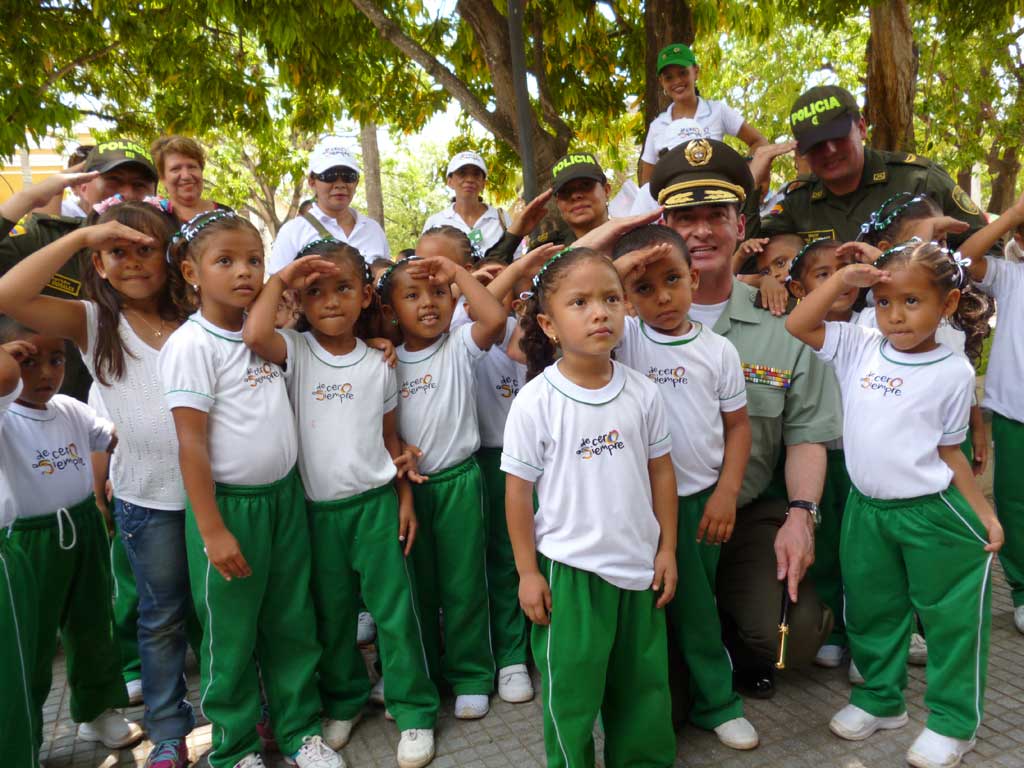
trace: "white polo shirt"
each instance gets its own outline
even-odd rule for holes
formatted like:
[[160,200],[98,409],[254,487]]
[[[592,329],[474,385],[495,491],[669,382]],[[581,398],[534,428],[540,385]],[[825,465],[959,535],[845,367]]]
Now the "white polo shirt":
[[485,447],[498,448],[502,447],[505,426],[511,403],[526,382],[527,366],[512,359],[507,354],[510,342],[519,321],[514,317],[508,317],[506,324],[506,331],[502,342],[491,347],[477,366],[477,410],[480,432],[481,445]]
[[879,499],[906,499],[940,492],[948,489],[954,473],[939,456],[938,446],[960,445],[967,433],[975,374],[968,361],[942,344],[930,352],[907,354],[894,349],[879,331],[841,322],[826,322],[825,342],[817,355],[835,368],[842,395],[844,419],[843,434],[846,464],[853,485],[865,495]]
[[539,504],[534,523],[537,550],[550,559],[595,574],[622,590],[649,590],[661,530],[654,513],[648,461],[671,452],[672,442],[663,402],[654,383],[626,366],[614,361],[611,382],[599,389],[583,389],[565,377],[556,362],[524,386],[512,404],[505,431],[501,470],[535,484]]
[[160,352],[158,363],[168,409],[191,408],[208,413],[208,445],[214,482],[237,485],[263,485],[279,481],[293,468],[297,457],[297,441],[294,421],[281,368],[259,357],[243,343],[241,331],[226,330],[212,324],[198,311],[171,335]]
[[469,458],[479,448],[480,438],[476,407],[476,366],[485,353],[473,340],[471,323],[447,332],[427,348],[410,353],[403,344],[397,350],[398,411],[400,435],[405,442],[417,446],[423,453],[418,462],[419,472],[428,475],[452,467]]
[[672,119],[672,104],[651,123],[643,148],[641,159],[650,164],[656,164],[662,151],[669,149],[691,140],[703,138],[721,141],[725,135],[737,136],[744,122],[742,115],[736,110],[723,102],[698,97],[698,106],[693,118]]
[[397,405],[396,373],[386,364],[382,353],[357,338],[355,348],[346,355],[332,355],[319,344],[313,334],[283,330],[278,332],[285,339],[287,354],[284,375],[293,409],[299,442],[298,463],[307,498],[313,501],[341,500],[389,484],[396,476],[396,468],[383,440],[383,417]]
[[688,496],[707,489],[717,482],[724,457],[724,427],[721,414],[739,410],[746,405],[746,386],[738,353],[731,343],[702,324],[694,322],[689,332],[682,336],[667,336],[654,330],[638,319],[626,318],[625,332],[615,355],[619,361],[644,375],[656,384],[665,402],[673,444],[672,457],[676,475],[678,496]]
[[466,233],[481,257],[501,238],[510,223],[508,216],[501,210],[492,206],[488,206],[485,212],[471,228],[455,210],[455,205],[453,204],[429,217],[424,225],[423,232],[433,227],[445,225],[453,226]]
[[[15,498],[9,480],[10,471],[7,467],[8,455],[2,439],[0,439],[0,536],[6,535],[5,529],[13,523],[17,516],[17,510]],[[6,395],[0,396],[0,435],[2,435],[2,424],[11,405],[17,400],[22,390],[22,383],[19,379],[13,391]]]
[[[354,208],[350,208],[356,220],[351,233],[347,236],[334,217],[324,213],[315,202],[309,210],[310,215],[317,219],[330,234],[337,239],[354,247],[359,250],[367,264],[378,258],[391,259],[389,245],[382,228],[376,221],[360,213]],[[273,244],[271,257],[267,265],[267,274],[272,275],[294,260],[299,251],[307,244],[322,237],[321,233],[301,215],[283,224]]]
[[991,348],[984,389],[983,406],[1007,418],[1024,423],[1024,393],[1021,388],[1021,381],[1024,376],[1024,263],[1014,263],[986,255],[987,267],[985,278],[978,286],[996,300],[998,313],[994,339]]
[[81,502],[93,494],[93,480],[90,453],[108,450],[115,428],[109,420],[102,418],[89,406],[73,398],[58,393],[41,409],[24,406],[5,398],[10,405],[0,409],[0,450],[3,456],[3,473],[7,478],[15,501],[17,518],[27,518],[48,515]]

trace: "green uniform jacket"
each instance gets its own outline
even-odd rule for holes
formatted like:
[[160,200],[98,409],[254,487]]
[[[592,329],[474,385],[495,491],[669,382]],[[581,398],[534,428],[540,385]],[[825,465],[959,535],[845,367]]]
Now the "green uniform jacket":
[[861,183],[855,191],[845,196],[836,196],[814,175],[805,182],[791,184],[784,199],[777,203],[767,215],[761,218],[759,232],[753,227],[746,237],[764,237],[784,233],[797,233],[807,241],[823,238],[831,238],[846,242],[853,240],[860,234],[860,226],[889,198],[901,192],[926,193],[940,205],[945,214],[968,223],[971,227],[966,233],[950,236],[950,245],[957,246],[987,223],[985,215],[970,198],[941,167],[929,160],[913,154],[873,150],[866,147],[864,153],[864,167]]
[[738,351],[746,383],[747,407],[752,429],[752,447],[738,502],[738,506],[744,506],[757,498],[769,487],[786,445],[827,442],[842,436],[842,419],[839,389],[835,377],[813,351],[786,331],[784,319],[753,306],[759,291],[735,279],[729,302],[712,330],[728,339]]
[[[16,225],[6,219],[0,219],[0,277],[24,258],[83,225],[85,219],[32,214]],[[84,299],[79,267],[79,257],[69,260],[50,281],[42,293],[64,299]],[[81,360],[80,353],[76,349],[68,352],[63,386],[60,391],[85,402],[92,379]]]

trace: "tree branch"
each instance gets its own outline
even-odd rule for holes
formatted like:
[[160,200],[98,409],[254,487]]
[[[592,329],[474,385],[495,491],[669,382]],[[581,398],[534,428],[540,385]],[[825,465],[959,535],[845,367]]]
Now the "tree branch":
[[540,103],[544,119],[554,128],[556,135],[568,142],[572,139],[573,135],[572,131],[562,118],[552,101],[544,64],[545,54],[543,35],[544,25],[538,8],[534,7],[530,20],[533,43],[534,64],[531,70],[537,83]]
[[51,89],[51,87],[71,72],[78,68],[104,57],[118,46],[119,40],[112,43],[98,50],[74,60],[63,67],[52,72],[43,85],[39,89],[38,94],[41,96]]

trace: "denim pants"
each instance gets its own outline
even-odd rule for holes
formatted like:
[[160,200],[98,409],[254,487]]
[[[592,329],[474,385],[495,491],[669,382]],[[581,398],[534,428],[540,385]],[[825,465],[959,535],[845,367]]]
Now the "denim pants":
[[142,668],[142,681],[145,700],[145,726],[149,739],[154,743],[168,739],[183,738],[193,729],[194,717],[191,705],[185,700],[186,619],[191,609],[191,602],[185,542],[184,512],[144,508],[116,498],[113,513],[139,590],[138,645]]

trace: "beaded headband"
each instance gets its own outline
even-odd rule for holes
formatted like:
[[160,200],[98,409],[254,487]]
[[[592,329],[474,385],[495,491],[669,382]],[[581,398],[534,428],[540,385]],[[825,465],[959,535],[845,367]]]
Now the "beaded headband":
[[171,237],[166,253],[166,259],[168,263],[173,263],[171,248],[180,242],[191,243],[205,227],[217,221],[229,218],[239,218],[238,214],[228,209],[217,209],[211,212],[202,212],[197,214],[179,228]]
[[551,265],[567,253],[571,251],[572,247],[568,247],[559,251],[550,258],[538,271],[531,281],[534,289],[534,294],[540,287],[542,277]]
[[400,266],[419,259],[423,258],[415,255],[411,255],[394,262],[383,272],[377,282],[376,291],[383,297],[387,284],[390,280],[394,271]]
[[832,239],[828,237],[820,237],[805,244],[794,257],[790,263],[788,276],[786,282],[793,280],[793,274],[798,272],[798,267],[802,260],[810,250],[824,240]]
[[[119,205],[128,202],[121,193],[117,193],[92,206],[93,210],[97,215],[101,215],[111,208]],[[151,195],[143,198],[140,202],[151,206],[167,214],[171,214],[174,210],[171,201],[167,198]]]
[[[868,220],[861,225],[859,239],[873,232],[883,232],[894,223],[898,216],[911,206],[927,199],[927,195],[921,194],[914,195],[908,192],[901,192],[892,196],[885,201],[874,211],[870,215]],[[881,213],[895,201],[902,198],[909,198],[897,206],[883,218]]]
[[[971,259],[962,255],[959,251],[952,251],[945,247],[935,243],[938,248],[949,257],[956,271],[956,288],[962,288],[970,283],[970,278],[968,270],[972,263]],[[874,263],[875,268],[882,268],[887,261],[894,255],[912,247],[920,245],[923,241],[916,236],[905,242],[894,246],[882,253]]]

